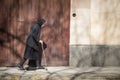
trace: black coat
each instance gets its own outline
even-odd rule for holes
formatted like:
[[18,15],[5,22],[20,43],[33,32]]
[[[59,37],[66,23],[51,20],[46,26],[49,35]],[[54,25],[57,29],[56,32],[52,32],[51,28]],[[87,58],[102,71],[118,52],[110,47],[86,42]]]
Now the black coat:
[[32,48],[33,48],[38,51],[38,44],[40,39],[40,35],[41,27],[37,24],[35,24],[35,25],[31,27],[30,34],[29,34],[27,39],[26,44]]
[[[47,49],[47,46],[45,42],[43,42],[43,48],[42,50],[42,46],[40,42],[39,45],[39,49],[40,51],[38,55],[39,56],[38,59],[37,58],[35,59],[31,59],[30,57],[28,64],[29,67],[36,67],[37,66],[36,62],[37,61],[35,60],[39,60],[39,64],[41,67],[42,58],[43,50],[44,48],[44,51],[46,47]],[[33,56],[32,55],[32,57],[33,57]]]
[[24,55],[24,58],[31,60],[39,60],[41,65],[42,56],[43,49],[48,48],[47,47],[47,46],[45,42],[43,42],[43,48],[42,50],[42,46],[40,42],[38,45],[38,47],[39,51],[35,50],[36,49],[29,47],[27,44],[26,47]]
[[39,44],[40,36],[41,28],[42,24],[46,21],[42,19],[38,19],[40,20],[37,20],[36,24],[35,24],[32,26],[29,34],[26,41],[26,46],[24,54],[24,58],[34,59],[38,59],[39,57],[39,51],[40,53],[39,48]]

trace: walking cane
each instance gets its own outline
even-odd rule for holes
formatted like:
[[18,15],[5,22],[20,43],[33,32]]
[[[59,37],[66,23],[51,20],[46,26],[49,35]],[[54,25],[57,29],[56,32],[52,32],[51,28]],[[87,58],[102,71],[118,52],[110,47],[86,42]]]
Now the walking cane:
[[42,47],[42,51],[44,58],[44,60],[45,64],[44,62],[45,66],[44,65],[45,69],[45,70],[49,70],[45,67],[47,67],[46,56],[44,50],[43,43],[41,43]]

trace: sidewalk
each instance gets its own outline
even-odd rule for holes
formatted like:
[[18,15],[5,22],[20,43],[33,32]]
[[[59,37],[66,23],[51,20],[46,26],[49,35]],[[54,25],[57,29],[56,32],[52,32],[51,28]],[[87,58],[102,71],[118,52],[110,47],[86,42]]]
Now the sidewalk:
[[16,67],[0,67],[0,80],[120,80],[120,68],[118,67],[95,67],[87,68],[89,67],[80,68],[64,67],[47,67],[48,71],[40,69],[41,70],[28,71],[24,71],[20,70]]

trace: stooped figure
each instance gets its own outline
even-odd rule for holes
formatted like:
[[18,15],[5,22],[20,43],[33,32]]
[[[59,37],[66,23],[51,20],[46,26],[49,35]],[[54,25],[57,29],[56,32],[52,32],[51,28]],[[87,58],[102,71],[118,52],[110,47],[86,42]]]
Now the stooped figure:
[[27,59],[30,60],[36,60],[36,67],[39,68],[40,64],[40,60],[39,62],[40,56],[40,51],[39,47],[40,43],[40,37],[41,27],[42,29],[44,22],[45,24],[45,20],[43,19],[38,19],[36,23],[32,26],[29,34],[26,41],[26,46],[23,59],[18,66],[20,69],[24,69],[23,64],[24,66],[24,64]]

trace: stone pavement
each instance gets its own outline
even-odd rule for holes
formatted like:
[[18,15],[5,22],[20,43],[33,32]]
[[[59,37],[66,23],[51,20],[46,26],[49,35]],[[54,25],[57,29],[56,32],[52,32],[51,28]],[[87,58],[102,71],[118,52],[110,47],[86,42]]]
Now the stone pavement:
[[120,68],[118,67],[85,67],[81,68],[67,67],[47,67],[48,71],[44,69],[41,69],[32,71],[28,71],[20,70],[16,67],[0,67],[0,80],[120,80]]

